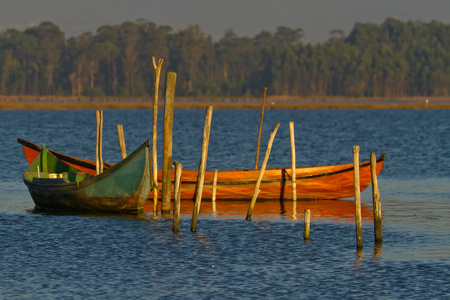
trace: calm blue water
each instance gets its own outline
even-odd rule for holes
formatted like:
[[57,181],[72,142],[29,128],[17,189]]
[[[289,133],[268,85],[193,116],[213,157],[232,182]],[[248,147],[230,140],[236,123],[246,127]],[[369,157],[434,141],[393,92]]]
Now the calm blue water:
[[[170,299],[174,298],[207,299],[374,298],[390,299],[407,298],[425,298],[448,299],[450,295],[450,110],[265,110],[260,163],[263,159],[270,132],[278,121],[280,125],[267,167],[290,166],[289,120],[295,122],[297,165],[321,165],[353,162],[352,145],[359,145],[361,161],[369,159],[370,148],[378,155],[386,153],[386,164],[379,178],[383,215],[383,245],[375,246],[373,239],[373,225],[367,217],[363,223],[364,249],[357,252],[353,219],[340,215],[325,217],[312,209],[310,242],[303,242],[303,211],[297,211],[297,219],[286,213],[254,214],[251,222],[245,221],[245,213],[213,214],[203,203],[196,234],[190,231],[191,216],[189,211],[183,213],[178,234],[172,233],[172,220],[150,214],[137,217],[103,216],[71,213],[67,214],[34,213],[32,200],[22,180],[22,172],[28,167],[16,138],[20,137],[67,154],[94,159],[96,127],[94,110],[73,111],[0,111],[0,130],[3,154],[0,160],[0,298],[63,299]],[[207,169],[241,169],[254,167],[260,118],[258,110],[214,110],[213,115]],[[116,162],[121,158],[115,124],[123,124],[128,154],[152,134],[152,110],[105,110],[104,115],[104,161]],[[205,110],[175,110],[173,159],[182,163],[184,169],[199,169]],[[371,211],[370,188],[361,194],[363,206]],[[163,110],[159,110],[159,142],[161,146]],[[349,204],[350,198],[339,203]]]

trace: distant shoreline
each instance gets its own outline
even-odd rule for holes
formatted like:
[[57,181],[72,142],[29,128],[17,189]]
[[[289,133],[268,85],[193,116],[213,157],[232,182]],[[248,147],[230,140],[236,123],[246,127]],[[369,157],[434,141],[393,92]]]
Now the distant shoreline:
[[[266,99],[265,109],[270,109],[450,109],[450,97],[415,97],[375,98],[319,97],[268,96]],[[68,97],[46,96],[0,96],[0,109],[5,110],[57,110],[80,109],[153,109],[153,99],[150,97],[144,98],[94,97]],[[262,103],[262,98],[252,98],[248,97],[236,98],[197,98],[175,97],[175,109],[202,109],[208,106],[212,106],[217,109],[261,109]],[[157,106],[162,109],[164,104],[161,99]]]

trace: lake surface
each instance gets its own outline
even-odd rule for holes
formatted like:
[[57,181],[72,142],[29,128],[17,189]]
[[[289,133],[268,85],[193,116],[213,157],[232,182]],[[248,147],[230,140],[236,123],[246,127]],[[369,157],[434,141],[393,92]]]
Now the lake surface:
[[[281,125],[275,138],[267,167],[289,167],[291,158],[289,134],[289,120],[295,124],[297,166],[325,165],[353,162],[352,145],[360,145],[360,161],[369,159],[371,148],[377,155],[386,154],[385,166],[378,179],[383,213],[383,244],[375,245],[373,233],[371,187],[362,193],[363,229],[363,250],[356,251],[353,199],[330,201],[306,201],[297,203],[297,213],[292,217],[292,202],[257,203],[251,222],[245,220],[248,203],[217,203],[217,212],[213,212],[211,202],[202,203],[196,234],[190,231],[193,203],[183,202],[179,233],[172,233],[172,219],[147,213],[136,217],[69,213],[37,212],[21,176],[27,165],[21,147],[15,140],[20,137],[70,155],[95,159],[96,120],[94,110],[70,111],[0,111],[0,130],[3,154],[0,161],[0,299],[170,299],[174,298],[207,299],[375,298],[390,299],[407,298],[448,299],[450,295],[450,110],[265,110],[260,159],[262,163],[270,132],[278,121]],[[207,165],[207,169],[246,169],[254,167],[260,119],[260,110],[215,110],[213,114]],[[121,160],[115,124],[123,124],[128,154],[151,136],[152,110],[104,110],[103,153],[105,162]],[[183,169],[199,169],[206,110],[175,110],[173,160],[183,163]],[[303,211],[311,208],[311,237],[309,242],[303,241]],[[161,155],[163,110],[159,110],[158,144]]]

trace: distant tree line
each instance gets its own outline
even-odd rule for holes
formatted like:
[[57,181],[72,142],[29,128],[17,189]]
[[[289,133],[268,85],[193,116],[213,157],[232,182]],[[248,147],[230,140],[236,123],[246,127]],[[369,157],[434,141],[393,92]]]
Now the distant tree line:
[[59,27],[48,21],[22,31],[10,29],[0,34],[0,95],[120,96],[146,97],[153,94],[154,73],[151,56],[164,59],[162,75],[169,70],[177,73],[177,96],[214,97],[261,96],[264,87],[268,87],[268,93],[272,95],[315,96],[378,96],[383,97],[406,96],[448,96],[450,89],[450,25],[435,21],[429,23],[419,22],[405,22],[390,17],[383,24],[357,23],[347,37],[341,30],[332,30],[328,41],[314,45],[302,43],[303,30],[280,26],[274,32],[262,31],[252,38],[238,36],[231,30],[226,31],[223,37],[216,41],[204,34],[198,25],[190,26],[186,29],[174,32],[170,26],[160,26],[144,20],[100,27],[95,34],[87,32],[79,36],[66,39]]

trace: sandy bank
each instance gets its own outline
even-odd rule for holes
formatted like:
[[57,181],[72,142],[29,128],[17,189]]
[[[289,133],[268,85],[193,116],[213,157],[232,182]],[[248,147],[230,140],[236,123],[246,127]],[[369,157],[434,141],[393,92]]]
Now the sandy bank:
[[[266,109],[450,109],[450,98],[430,98],[422,97],[400,98],[353,98],[335,97],[317,98],[279,97],[271,96],[266,99]],[[7,110],[57,110],[80,109],[153,109],[153,102],[151,98],[118,99],[120,98],[102,99],[63,97],[35,97],[27,96],[23,97],[13,96],[0,96],[0,109]],[[175,98],[175,109],[202,109],[210,105],[217,109],[261,109],[261,99],[246,98],[238,99],[220,99],[204,100],[184,98]],[[164,103],[160,100],[159,108],[163,108]]]

